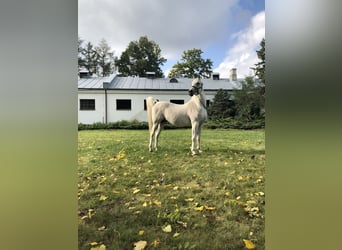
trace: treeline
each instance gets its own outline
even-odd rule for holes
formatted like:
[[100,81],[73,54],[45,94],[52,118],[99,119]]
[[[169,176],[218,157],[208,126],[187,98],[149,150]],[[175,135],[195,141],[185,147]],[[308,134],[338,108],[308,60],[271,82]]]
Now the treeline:
[[78,38],[78,70],[86,69],[90,75],[94,74],[98,76],[107,76],[115,72],[115,63],[116,57],[114,56],[114,52],[108,44],[106,40],[102,39],[99,44],[95,46],[95,45],[90,42],[86,42],[79,37]]

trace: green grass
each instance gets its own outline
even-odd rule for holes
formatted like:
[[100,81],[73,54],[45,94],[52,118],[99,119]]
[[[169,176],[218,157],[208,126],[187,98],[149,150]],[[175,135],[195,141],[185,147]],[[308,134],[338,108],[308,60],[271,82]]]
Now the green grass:
[[[246,249],[243,239],[252,241],[258,249],[264,249],[265,238],[264,233],[265,197],[264,191],[265,177],[265,151],[264,130],[202,130],[202,148],[204,152],[200,155],[194,156],[190,155],[191,129],[161,131],[159,152],[148,152],[148,130],[110,130],[82,131],[78,132],[79,218],[79,249],[89,249],[103,244],[108,249],[134,249],[134,243],[142,240],[147,242],[146,249]],[[161,229],[170,224],[172,232],[167,233]]]

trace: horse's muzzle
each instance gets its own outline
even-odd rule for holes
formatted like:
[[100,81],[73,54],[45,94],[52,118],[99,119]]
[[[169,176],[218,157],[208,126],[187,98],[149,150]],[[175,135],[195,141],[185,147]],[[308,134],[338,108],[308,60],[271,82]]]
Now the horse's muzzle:
[[189,95],[192,96],[194,95],[194,90],[192,88],[188,90]]

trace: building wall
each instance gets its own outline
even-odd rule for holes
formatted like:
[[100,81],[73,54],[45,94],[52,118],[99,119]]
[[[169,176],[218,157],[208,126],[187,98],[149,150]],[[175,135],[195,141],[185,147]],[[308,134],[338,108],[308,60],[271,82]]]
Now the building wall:
[[[191,98],[186,91],[143,91],[121,90],[107,90],[107,122],[115,122],[123,120],[133,121],[131,120],[147,121],[147,113],[144,109],[144,101],[148,96],[152,96],[160,101],[169,101],[173,99],[182,100],[186,103]],[[92,90],[81,90],[78,94],[78,123],[89,124],[97,122],[105,122],[105,94],[104,90],[100,90],[96,91]],[[80,99],[95,99],[95,111],[86,111],[80,110]],[[117,110],[117,99],[131,99],[131,110]],[[208,91],[210,92],[205,92],[207,100],[213,100],[216,91]]]
[[[104,91],[97,91],[99,92],[91,91],[83,91],[78,93],[78,123],[88,124],[92,124],[96,122],[105,122],[104,98]],[[95,99],[95,110],[80,110],[80,99]]]

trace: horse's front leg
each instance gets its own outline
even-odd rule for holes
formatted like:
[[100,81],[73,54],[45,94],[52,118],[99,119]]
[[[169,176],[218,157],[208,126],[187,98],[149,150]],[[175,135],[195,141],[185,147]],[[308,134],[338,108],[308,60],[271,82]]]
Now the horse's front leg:
[[195,147],[195,143],[197,138],[198,129],[198,125],[196,122],[192,124],[192,140],[191,151],[192,155],[196,155]]
[[200,144],[201,130],[201,126],[199,126],[197,136],[196,140],[197,138],[197,149],[199,153],[203,153],[202,152]]

